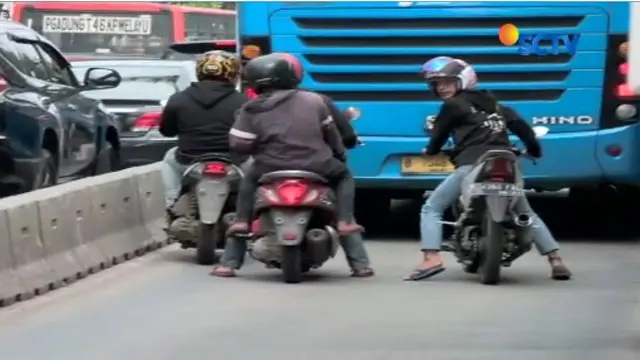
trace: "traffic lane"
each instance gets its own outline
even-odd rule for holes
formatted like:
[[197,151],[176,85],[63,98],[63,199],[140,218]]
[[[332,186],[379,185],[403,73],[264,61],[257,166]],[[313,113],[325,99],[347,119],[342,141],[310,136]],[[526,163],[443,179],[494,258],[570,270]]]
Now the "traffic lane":
[[419,258],[417,243],[387,239],[367,243],[378,274],[370,279],[349,279],[343,257],[333,260],[304,283],[295,285],[281,284],[278,271],[269,270],[254,262],[247,265],[237,279],[220,279],[207,276],[208,268],[193,265],[193,253],[172,247],[108,270],[68,287],[0,311],[0,358],[27,360],[49,358],[70,360],[171,359],[208,360],[211,356],[229,359],[368,359],[473,359],[564,360],[583,359],[637,360],[638,291],[636,282],[640,271],[635,245],[628,243],[570,243],[565,246],[565,254],[575,273],[575,279],[568,282],[550,281],[546,261],[532,252],[504,270],[504,283],[496,287],[480,285],[475,276],[463,273],[452,257],[447,254],[448,270],[431,280],[415,283],[400,281]]

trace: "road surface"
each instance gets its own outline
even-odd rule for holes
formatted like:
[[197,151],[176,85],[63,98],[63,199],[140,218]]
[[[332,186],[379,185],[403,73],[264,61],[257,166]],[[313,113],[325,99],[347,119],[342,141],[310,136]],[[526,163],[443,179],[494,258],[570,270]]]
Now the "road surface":
[[[546,261],[532,252],[504,271],[504,283],[498,287],[482,286],[473,275],[465,274],[449,255],[447,271],[427,282],[409,283],[400,280],[418,261],[417,243],[393,238],[370,240],[368,244],[378,276],[368,279],[350,279],[342,257],[333,261],[302,285],[281,284],[278,271],[251,262],[236,279],[219,279],[208,276],[208,268],[193,265],[193,252],[170,247],[95,275],[71,286],[0,311],[0,359],[33,360],[207,360],[211,359],[244,360],[250,359],[279,360],[419,360],[640,360],[640,255],[635,241],[606,238],[563,241],[563,254],[576,276],[571,282],[550,281]],[[569,228],[573,233],[593,222],[580,214]],[[553,211],[562,211],[557,218],[567,218],[567,212],[552,205]],[[399,216],[410,222],[416,220],[413,215]]]
[[231,359],[301,359],[390,360],[394,359],[563,360],[638,360],[640,355],[639,330],[640,316],[637,286],[640,265],[634,244],[614,244],[572,243],[565,246],[565,255],[577,276],[572,282],[558,283],[548,279],[548,270],[543,259],[531,253],[505,272],[505,282],[499,287],[480,286],[474,277],[463,273],[450,257],[448,270],[432,280],[419,283],[402,283],[401,278],[416,261],[415,243],[377,241],[368,243],[379,276],[369,279],[350,279],[340,258],[307,282],[299,285],[280,284],[278,273],[253,263],[244,270],[240,279],[219,279],[208,276],[207,269],[191,264],[191,253],[173,247],[106,271],[79,283],[28,302],[0,311],[0,359],[103,360],[139,359],[170,360]]

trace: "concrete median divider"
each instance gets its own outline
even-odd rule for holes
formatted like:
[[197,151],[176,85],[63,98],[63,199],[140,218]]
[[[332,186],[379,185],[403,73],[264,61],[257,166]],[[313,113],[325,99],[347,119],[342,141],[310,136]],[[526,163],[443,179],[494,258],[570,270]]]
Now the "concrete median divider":
[[156,249],[166,244],[166,235],[162,229],[163,209],[163,187],[159,172],[159,163],[84,179],[0,200],[0,306],[4,306],[42,294],[134,257]]

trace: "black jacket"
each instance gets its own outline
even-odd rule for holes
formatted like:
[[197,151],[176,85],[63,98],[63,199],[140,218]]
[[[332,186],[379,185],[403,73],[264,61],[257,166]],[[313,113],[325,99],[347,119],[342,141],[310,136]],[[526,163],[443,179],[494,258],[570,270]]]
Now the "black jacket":
[[[192,161],[196,157],[203,154],[212,152],[229,153],[229,132],[235,120],[235,114],[248,100],[244,95],[238,92],[233,84],[213,81],[193,82],[190,87],[171,96],[163,110],[159,131],[165,136],[171,137],[178,136],[178,150],[176,156],[178,162],[186,164]],[[235,162],[240,162],[244,160],[242,157],[234,158]]]
[[323,98],[316,93],[296,89],[291,90],[280,90],[263,94],[247,103],[240,111],[230,133],[231,147],[235,152],[253,155],[256,167],[270,171],[295,169],[310,171],[327,176],[332,172],[331,163],[335,161],[334,156],[338,153],[344,159],[344,148],[332,115]]
[[339,133],[340,133],[345,148],[350,149],[354,148],[357,144],[357,136],[351,124],[351,120],[342,112],[340,111],[332,100],[332,99],[325,95],[319,94],[323,99],[330,113],[334,120]]
[[430,132],[431,138],[429,145],[426,150],[426,155],[434,155],[440,152],[451,133],[456,144],[451,154],[451,160],[456,166],[471,165],[488,150],[503,149],[511,148],[507,130],[519,137],[525,145],[529,154],[535,157],[541,157],[541,147],[530,125],[525,121],[510,107],[498,104],[494,97],[488,91],[463,91],[444,102]]

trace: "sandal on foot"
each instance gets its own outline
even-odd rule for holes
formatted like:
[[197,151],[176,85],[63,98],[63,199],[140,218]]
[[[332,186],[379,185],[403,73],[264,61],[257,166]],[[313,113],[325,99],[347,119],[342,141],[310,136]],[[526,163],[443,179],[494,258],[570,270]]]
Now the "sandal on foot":
[[417,281],[429,278],[440,273],[444,271],[445,269],[444,265],[440,264],[426,269],[417,268],[404,278],[405,281]]
[[358,224],[357,223],[353,223],[339,222],[337,228],[338,232],[340,236],[345,236],[364,232],[364,228]]
[[249,232],[249,227],[248,223],[242,222],[236,222],[229,226],[226,231],[225,234],[226,237],[229,237],[237,233],[245,233]]
[[210,274],[211,276],[228,278],[236,276],[235,272],[232,268],[224,266],[221,266],[214,268],[212,272]]
[[353,270],[351,275],[352,277],[361,278],[365,278],[374,276],[375,274],[374,270],[370,268],[362,268],[364,269]]
[[551,278],[554,280],[563,281],[570,280],[572,276],[571,272],[565,264],[560,261],[556,261],[551,263],[552,270],[551,274]]

